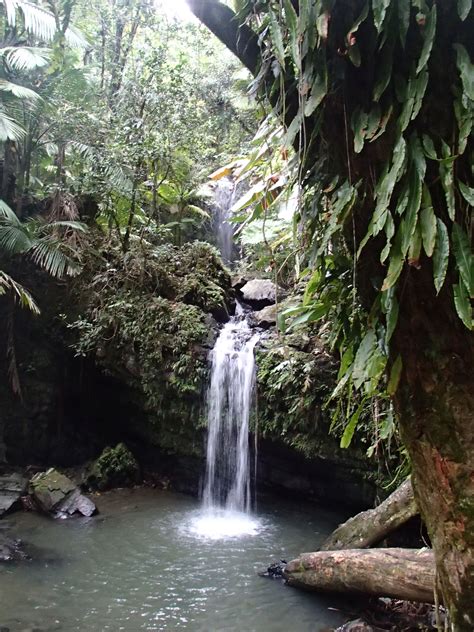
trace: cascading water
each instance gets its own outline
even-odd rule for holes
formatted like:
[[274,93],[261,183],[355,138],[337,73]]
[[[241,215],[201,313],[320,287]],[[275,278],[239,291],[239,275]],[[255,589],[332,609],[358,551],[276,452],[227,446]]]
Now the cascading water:
[[230,222],[231,213],[230,210],[237,196],[237,188],[234,182],[228,178],[223,178],[216,183],[213,198],[213,229],[215,234],[216,244],[226,265],[232,265],[236,257],[236,248],[234,240],[233,226]]
[[249,423],[255,383],[255,371],[254,348],[261,335],[250,327],[241,307],[238,305],[236,314],[222,329],[212,352],[211,376],[207,399],[208,411],[208,432],[206,470],[203,493],[203,509],[191,525],[191,531],[201,537],[216,539],[254,535],[260,531],[261,523],[250,515],[251,501],[249,431]]
[[[236,314],[222,329],[211,354],[211,374],[207,397],[208,427],[206,470],[203,491],[203,509],[191,525],[191,529],[196,535],[214,539],[258,534],[261,526],[258,520],[250,516],[251,500],[251,470],[249,442],[249,425],[255,382],[254,348],[262,334],[251,328],[241,304],[237,304]],[[223,178],[214,191],[214,225],[216,240],[225,263],[232,264],[235,253],[232,225],[228,222],[235,192],[235,185],[231,180]]]
[[203,497],[205,507],[223,507],[232,510],[249,512],[251,503],[250,484],[249,423],[255,378],[254,348],[260,336],[250,328],[244,315],[238,314],[224,326],[213,349],[210,385],[208,392],[208,432],[206,473]]

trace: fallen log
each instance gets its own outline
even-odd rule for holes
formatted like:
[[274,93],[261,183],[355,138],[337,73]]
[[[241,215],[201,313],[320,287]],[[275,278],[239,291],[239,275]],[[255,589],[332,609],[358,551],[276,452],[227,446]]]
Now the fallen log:
[[355,549],[340,551],[321,551],[313,553],[304,553],[286,565],[283,575],[289,585],[316,591],[355,593],[429,603],[434,603],[435,565],[433,551],[426,549],[384,548],[386,549]]
[[381,541],[386,535],[398,528],[419,512],[415,502],[411,481],[409,477],[405,482],[400,485],[389,497],[376,508],[364,511],[351,518],[337,528],[322,545],[321,550],[334,550],[366,548]]

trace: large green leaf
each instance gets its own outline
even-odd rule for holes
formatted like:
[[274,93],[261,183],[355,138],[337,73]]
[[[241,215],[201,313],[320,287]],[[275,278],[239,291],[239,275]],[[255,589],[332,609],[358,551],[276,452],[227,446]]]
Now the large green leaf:
[[451,150],[445,141],[442,141],[443,160],[439,163],[439,169],[441,181],[445,194],[446,203],[449,217],[453,222],[455,218],[455,202],[454,179],[454,156],[451,155]]
[[270,7],[269,11],[270,25],[270,29],[272,37],[272,41],[274,45],[274,51],[280,65],[284,70],[285,66],[285,49],[283,37],[280,27],[279,21],[273,10]]
[[372,0],[372,8],[374,23],[378,31],[380,32],[382,28],[388,8],[389,8],[391,0]]
[[452,230],[452,235],[453,249],[458,269],[465,286],[471,298],[474,298],[474,256],[472,252],[472,248],[467,235],[458,223],[454,223]]
[[437,231],[437,226],[436,217],[432,206],[425,206],[422,210],[420,216],[420,220],[422,240],[424,249],[428,257],[432,257],[435,246]]
[[365,404],[365,398],[359,405],[354,413],[350,418],[349,422],[346,427],[341,438],[340,447],[344,449],[349,447],[351,443],[361,414]]
[[439,218],[437,218],[437,232],[436,243],[433,255],[433,270],[435,290],[438,294],[444,283],[448,266],[450,249],[448,231],[443,221]]
[[471,100],[474,100],[474,64],[471,63],[468,53],[463,45],[459,44],[453,44],[457,54],[457,64],[460,74],[464,91]]
[[472,8],[472,0],[458,0],[457,6],[460,19],[464,21],[466,19],[470,12]]
[[407,33],[409,27],[411,7],[411,0],[398,0],[397,4],[399,20],[399,35],[402,46],[405,46]]
[[401,355],[398,355],[395,361],[392,366],[389,379],[388,381],[387,390],[388,395],[392,396],[396,393],[400,381],[403,364],[402,360]]
[[458,185],[461,193],[464,198],[470,206],[474,208],[474,188],[469,187],[460,181],[458,181]]
[[428,62],[431,52],[435,36],[437,19],[437,9],[436,4],[433,4],[432,10],[428,13],[424,27],[423,36],[424,39],[423,46],[416,71],[417,75],[423,70]]
[[453,287],[454,297],[454,301],[457,313],[466,327],[471,330],[473,329],[473,322],[471,302],[469,298],[468,293],[461,278],[459,284],[455,284]]

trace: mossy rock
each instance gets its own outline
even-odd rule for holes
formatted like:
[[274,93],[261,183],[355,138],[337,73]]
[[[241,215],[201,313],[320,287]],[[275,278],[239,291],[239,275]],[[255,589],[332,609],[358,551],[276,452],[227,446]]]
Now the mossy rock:
[[113,447],[107,447],[92,465],[87,480],[87,485],[92,488],[102,490],[118,487],[125,487],[137,484],[140,480],[140,468],[138,463],[134,456],[124,443],[120,443]]

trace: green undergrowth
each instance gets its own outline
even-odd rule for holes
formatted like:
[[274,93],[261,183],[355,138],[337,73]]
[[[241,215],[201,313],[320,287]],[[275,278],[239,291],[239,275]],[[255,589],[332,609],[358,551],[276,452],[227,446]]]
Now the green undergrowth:
[[75,335],[73,347],[77,355],[92,358],[105,371],[131,387],[139,407],[146,413],[147,421],[141,432],[147,439],[173,450],[177,447],[186,452],[186,445],[195,444],[196,429],[202,424],[200,412],[203,390],[208,373],[207,358],[217,327],[211,315],[226,312],[229,300],[230,279],[214,247],[202,242],[189,243],[179,248],[168,244],[156,246],[139,240],[133,241],[129,251],[123,255],[118,244],[105,243],[96,237],[86,254],[85,271],[77,283],[76,291],[84,307],[81,312],[69,325]]

